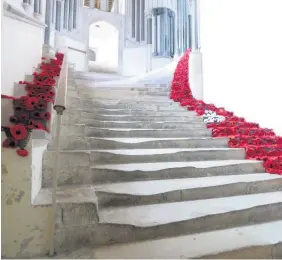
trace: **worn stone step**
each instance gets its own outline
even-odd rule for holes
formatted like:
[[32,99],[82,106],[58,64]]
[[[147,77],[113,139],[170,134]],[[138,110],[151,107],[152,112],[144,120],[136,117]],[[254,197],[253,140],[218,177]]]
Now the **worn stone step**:
[[211,130],[209,129],[181,129],[176,131],[173,129],[141,129],[119,128],[121,129],[113,128],[98,128],[90,127],[86,126],[85,128],[86,136],[91,137],[157,137],[161,138],[168,137],[210,137],[211,135]]
[[56,243],[59,248],[66,247],[93,245],[98,245],[137,241],[152,239],[163,237],[171,237],[180,235],[219,230],[246,225],[259,224],[265,222],[277,221],[282,219],[282,192],[269,192],[271,193],[254,194],[202,200],[178,202],[137,206],[109,208],[99,210],[99,225],[89,217],[89,212],[80,212],[74,212],[72,218],[76,221],[71,225],[65,225],[63,217],[56,234]]
[[[247,173],[265,172],[262,162],[254,160],[219,160],[215,161],[182,162],[180,162],[145,163],[131,164],[120,164],[112,165],[114,164],[96,165],[92,166],[92,172],[91,181],[96,183],[119,182],[146,180],[169,179],[202,177],[222,175],[231,175]],[[75,176],[69,176],[68,183],[71,184],[74,180],[78,179],[78,174]],[[78,183],[82,184],[82,177],[80,177],[81,182]]]
[[[151,110],[156,108],[162,111],[163,110],[168,110],[179,109],[180,107],[178,103],[170,102],[161,103],[157,103],[157,104],[152,102],[146,103],[139,103],[131,101],[132,102],[123,102],[125,103],[117,102],[112,102],[104,103],[98,102],[80,101],[80,99],[73,102],[75,103],[69,103],[67,104],[71,107],[78,108],[80,107],[89,109],[88,108],[92,109],[96,108],[113,109],[133,109],[133,108],[137,109]],[[79,102],[78,104],[76,103],[75,102]]]
[[[137,91],[133,92],[123,91],[115,91],[111,90],[112,94],[116,99],[119,98],[123,99],[127,98],[127,99],[131,98],[140,99],[149,99],[153,98],[158,99],[168,99],[170,95],[169,91],[165,92],[161,92],[145,91]],[[100,93],[96,91],[89,92],[91,91],[80,91],[80,98],[85,99],[91,99],[108,98],[109,96],[108,92],[100,92]]]
[[240,148],[236,149],[224,148],[169,148],[167,149],[141,149],[101,150],[91,151],[90,158],[91,163],[96,164],[106,164],[113,163],[111,164],[124,163],[140,163],[159,162],[193,161],[214,160],[225,160],[229,159],[234,160],[240,160],[245,158],[245,150]]
[[87,126],[92,127],[113,128],[128,128],[137,129],[142,128],[163,129],[176,129],[176,130],[180,129],[189,128],[193,129],[206,128],[206,124],[203,122],[204,121],[195,123],[192,121],[182,122],[184,121],[176,122],[178,121],[172,122],[165,121],[163,122],[156,122],[134,121],[94,121],[94,119],[91,123],[87,124]]
[[101,259],[134,259],[137,255],[139,259],[230,259],[280,259],[282,256],[282,232],[276,232],[282,229],[282,220],[253,225],[249,225],[226,229],[187,235],[178,236],[170,238],[164,238],[138,242],[110,245],[99,247],[89,247],[83,246],[79,249],[58,254],[58,258],[63,259],[63,258],[74,259],[82,258]]
[[[60,145],[62,150],[74,150],[107,149],[147,149],[170,148],[202,148],[217,147],[219,148],[224,147],[228,147],[228,138],[212,138],[208,137],[198,138],[197,137],[193,138],[99,138],[79,136],[74,136],[71,138],[68,136],[61,136],[61,141]],[[55,140],[53,139],[48,145],[48,150],[55,150]]]
[[176,112],[168,111],[138,111],[134,110],[130,111],[96,111],[94,108],[93,111],[89,112],[78,110],[67,110],[64,115],[64,117],[66,116],[71,117],[71,116],[75,117],[90,118],[95,118],[96,116],[113,117],[117,117],[122,119],[122,118],[126,116],[147,117],[145,116],[152,117],[163,117],[164,119],[167,117],[179,117],[183,118],[188,117],[195,117],[196,119],[196,115],[194,112],[188,111],[174,111]]
[[272,175],[264,173],[258,173],[256,174],[249,174],[220,176],[176,179],[131,182],[103,184],[94,186],[99,203],[99,207],[111,207],[160,203],[174,202],[190,200],[194,200],[243,195],[267,192],[282,191],[282,177],[277,175]]
[[135,115],[100,115],[102,114],[92,115],[84,113],[81,115],[81,119],[86,119],[84,120],[92,119],[96,121],[143,121],[148,122],[163,121],[174,122],[174,121],[178,122],[182,121],[183,122],[193,122],[197,123],[199,122],[203,122],[203,121],[202,117],[197,117],[192,115],[178,116],[165,116],[159,115],[161,116]]
[[74,115],[75,116],[80,114],[82,117],[85,116],[87,117],[99,115],[112,116],[157,116],[170,117],[174,116],[179,117],[187,117],[192,116],[196,117],[196,116],[195,112],[182,110],[183,111],[167,111],[139,110],[129,110],[131,109],[123,110],[106,110],[98,109],[100,110],[92,109],[92,111],[71,110],[67,110],[65,113],[70,115]]
[[[224,160],[181,162],[164,162],[142,163],[118,164],[94,164],[90,162],[90,152],[72,152],[66,153],[62,152],[60,156],[60,173],[58,177],[58,185],[66,185],[100,183],[105,183],[124,182],[144,180],[174,179],[183,178],[192,178],[223,175],[233,175],[247,173],[265,172],[261,162],[248,160]],[[52,182],[54,159],[55,153],[50,151],[44,152],[43,161],[43,170],[42,185],[45,187],[51,187]]]

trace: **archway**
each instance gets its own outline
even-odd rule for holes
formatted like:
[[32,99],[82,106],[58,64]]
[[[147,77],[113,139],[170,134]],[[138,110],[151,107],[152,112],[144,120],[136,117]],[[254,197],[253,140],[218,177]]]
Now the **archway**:
[[[108,73],[117,73],[119,64],[119,30],[111,24],[104,21],[101,21],[93,23],[89,26],[89,54],[88,61],[89,71],[95,72]],[[93,53],[95,53],[95,59],[93,59]]]

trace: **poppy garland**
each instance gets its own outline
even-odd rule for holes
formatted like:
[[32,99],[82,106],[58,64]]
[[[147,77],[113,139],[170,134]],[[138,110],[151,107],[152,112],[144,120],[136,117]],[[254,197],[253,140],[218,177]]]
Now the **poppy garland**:
[[3,142],[2,146],[6,148],[17,148],[17,154],[23,157],[28,156],[28,152],[25,148],[30,138],[31,133],[33,129],[49,131],[47,127],[47,122],[51,119],[51,115],[48,109],[48,103],[54,103],[56,82],[57,78],[60,74],[64,56],[62,53],[57,53],[54,59],[47,59],[43,57],[40,67],[39,72],[33,72],[33,81],[20,81],[19,84],[26,89],[26,95],[18,98],[13,96],[1,95],[1,99],[9,99],[13,104],[14,115],[10,117],[10,121],[11,125],[1,127],[1,131],[5,132],[7,138]]
[[190,111],[195,111],[198,116],[203,116],[204,120],[207,124],[207,128],[212,129],[212,137],[229,137],[229,147],[233,148],[245,148],[246,152],[246,159],[258,160],[262,160],[265,170],[269,173],[282,175],[282,137],[276,135],[272,129],[260,128],[259,124],[248,122],[242,117],[238,117],[232,112],[228,111],[221,107],[219,108],[212,104],[208,104],[200,100],[194,98],[191,91],[188,77],[189,67],[189,55],[191,50],[188,50],[180,60],[175,70],[171,88],[170,98]]

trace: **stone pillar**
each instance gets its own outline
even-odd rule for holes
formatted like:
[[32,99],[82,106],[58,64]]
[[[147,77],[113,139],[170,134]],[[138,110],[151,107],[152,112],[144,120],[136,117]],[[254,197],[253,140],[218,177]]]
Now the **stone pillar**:
[[195,98],[198,99],[202,100],[203,98],[203,75],[202,58],[202,54],[199,49],[199,22],[198,24],[199,16],[199,9],[198,11],[199,5],[198,0],[191,0],[192,2],[192,51],[190,55],[189,62],[189,79],[192,93]]
[[74,4],[74,0],[69,0],[69,10],[68,25],[68,30],[71,31],[72,31],[73,27],[73,20]]
[[64,13],[63,20],[64,18],[63,22],[64,20],[63,24],[63,28],[66,30],[68,30],[68,26],[69,14],[69,1],[71,0],[65,0],[64,3],[64,7],[63,11],[64,9]]

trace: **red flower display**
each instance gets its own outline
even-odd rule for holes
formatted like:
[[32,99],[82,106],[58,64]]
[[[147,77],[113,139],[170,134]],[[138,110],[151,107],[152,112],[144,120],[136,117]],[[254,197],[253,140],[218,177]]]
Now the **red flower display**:
[[175,70],[171,88],[170,98],[179,103],[189,111],[195,111],[197,115],[201,116],[204,115],[206,110],[214,111],[218,115],[225,117],[225,121],[218,123],[211,123],[207,124],[207,128],[212,128],[212,137],[229,137],[229,147],[239,148],[245,148],[246,152],[246,159],[264,160],[263,165],[268,173],[278,174],[282,175],[282,137],[276,136],[272,129],[260,128],[258,124],[248,122],[243,118],[235,116],[233,112],[227,111],[223,108],[219,108],[212,104],[207,104],[200,100],[195,99],[192,94],[190,87],[188,75],[189,75],[189,58],[190,50],[188,50],[180,60]]
[[10,122],[15,125],[9,126],[1,126],[1,131],[5,131],[7,138],[3,143],[3,147],[10,148],[21,147],[17,150],[17,154],[21,156],[28,156],[28,151],[24,149],[28,142],[30,133],[33,129],[41,129],[49,132],[46,126],[47,122],[51,118],[51,114],[47,111],[48,103],[54,103],[55,95],[56,91],[52,88],[56,85],[56,80],[59,75],[64,56],[62,53],[57,53],[56,58],[48,60],[43,57],[40,69],[33,73],[33,78],[32,82],[24,81],[19,81],[20,86],[25,88],[26,95],[19,98],[3,95],[1,95],[1,98],[9,99],[13,101],[14,113],[10,118]]

